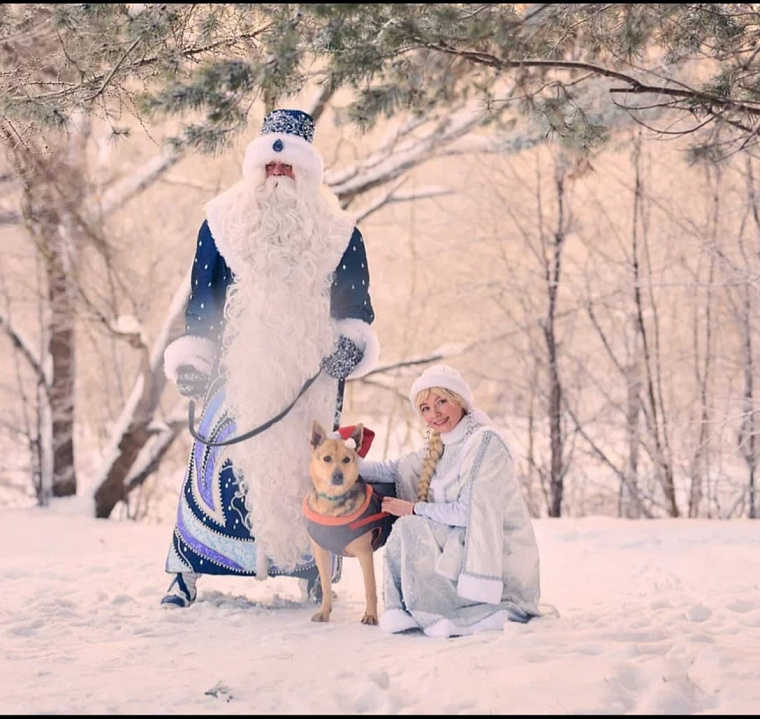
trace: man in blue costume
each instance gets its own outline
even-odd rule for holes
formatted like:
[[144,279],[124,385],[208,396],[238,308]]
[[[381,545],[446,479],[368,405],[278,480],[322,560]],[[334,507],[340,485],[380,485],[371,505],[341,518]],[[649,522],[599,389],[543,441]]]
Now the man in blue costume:
[[[284,574],[319,583],[300,503],[311,486],[308,470],[312,421],[335,427],[340,414],[339,381],[362,376],[374,366],[378,353],[378,341],[370,326],[375,318],[370,300],[367,258],[361,233],[323,181],[323,160],[313,144],[314,121],[306,112],[282,109],[267,114],[261,134],[248,145],[243,164],[243,179],[208,203],[196,246],[185,333],[168,346],[164,356],[165,372],[183,395],[204,400],[197,435],[207,441],[194,441],[179,501],[177,519],[165,567],[174,577],[162,604],[184,607],[196,600],[199,574],[220,574],[265,577]],[[223,444],[267,424],[299,397],[285,416],[248,440]],[[340,565],[335,559],[333,581],[337,581]]]

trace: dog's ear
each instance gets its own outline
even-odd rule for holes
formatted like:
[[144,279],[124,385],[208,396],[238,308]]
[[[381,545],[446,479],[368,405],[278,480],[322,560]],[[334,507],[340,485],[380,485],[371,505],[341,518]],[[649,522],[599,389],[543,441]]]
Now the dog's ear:
[[362,443],[363,433],[364,429],[362,424],[360,423],[354,427],[350,438],[354,440],[357,451],[361,447]]
[[311,438],[311,445],[314,449],[321,444],[325,440],[326,436],[326,432],[318,421],[314,420],[312,425]]

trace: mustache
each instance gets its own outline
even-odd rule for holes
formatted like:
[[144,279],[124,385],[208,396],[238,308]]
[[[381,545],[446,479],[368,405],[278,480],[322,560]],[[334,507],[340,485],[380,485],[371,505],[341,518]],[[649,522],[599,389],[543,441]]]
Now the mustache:
[[273,188],[277,188],[282,187],[294,189],[296,188],[296,181],[292,178],[285,175],[274,175],[265,179],[264,187]]
[[293,179],[286,176],[271,176],[264,181],[257,189],[256,193],[260,201],[267,202],[284,202],[290,204],[296,202],[299,196],[299,189],[296,183]]

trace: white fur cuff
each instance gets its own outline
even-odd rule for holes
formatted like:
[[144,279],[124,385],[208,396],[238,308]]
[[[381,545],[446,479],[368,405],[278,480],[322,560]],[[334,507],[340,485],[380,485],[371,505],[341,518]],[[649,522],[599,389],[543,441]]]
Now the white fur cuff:
[[465,573],[461,573],[457,585],[457,592],[459,596],[470,600],[492,604],[500,604],[501,598],[503,587],[503,582],[498,579],[491,579]]
[[338,334],[345,336],[354,342],[359,348],[363,349],[363,356],[360,362],[356,365],[347,379],[356,379],[363,376],[372,370],[377,364],[379,356],[379,342],[376,335],[367,322],[353,318],[349,318],[337,321]]
[[186,335],[180,337],[168,345],[164,353],[164,374],[170,380],[176,383],[177,375],[177,370],[182,364],[190,365],[199,371],[210,374],[216,353],[216,345],[210,340],[203,337],[191,335]]

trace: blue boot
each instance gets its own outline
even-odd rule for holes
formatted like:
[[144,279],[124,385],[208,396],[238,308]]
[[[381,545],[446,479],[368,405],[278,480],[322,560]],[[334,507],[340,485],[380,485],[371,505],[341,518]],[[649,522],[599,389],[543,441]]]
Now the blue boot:
[[197,597],[197,591],[196,584],[198,575],[191,572],[184,572],[176,574],[167,591],[167,594],[162,598],[161,603],[164,606],[186,607],[193,603]]

